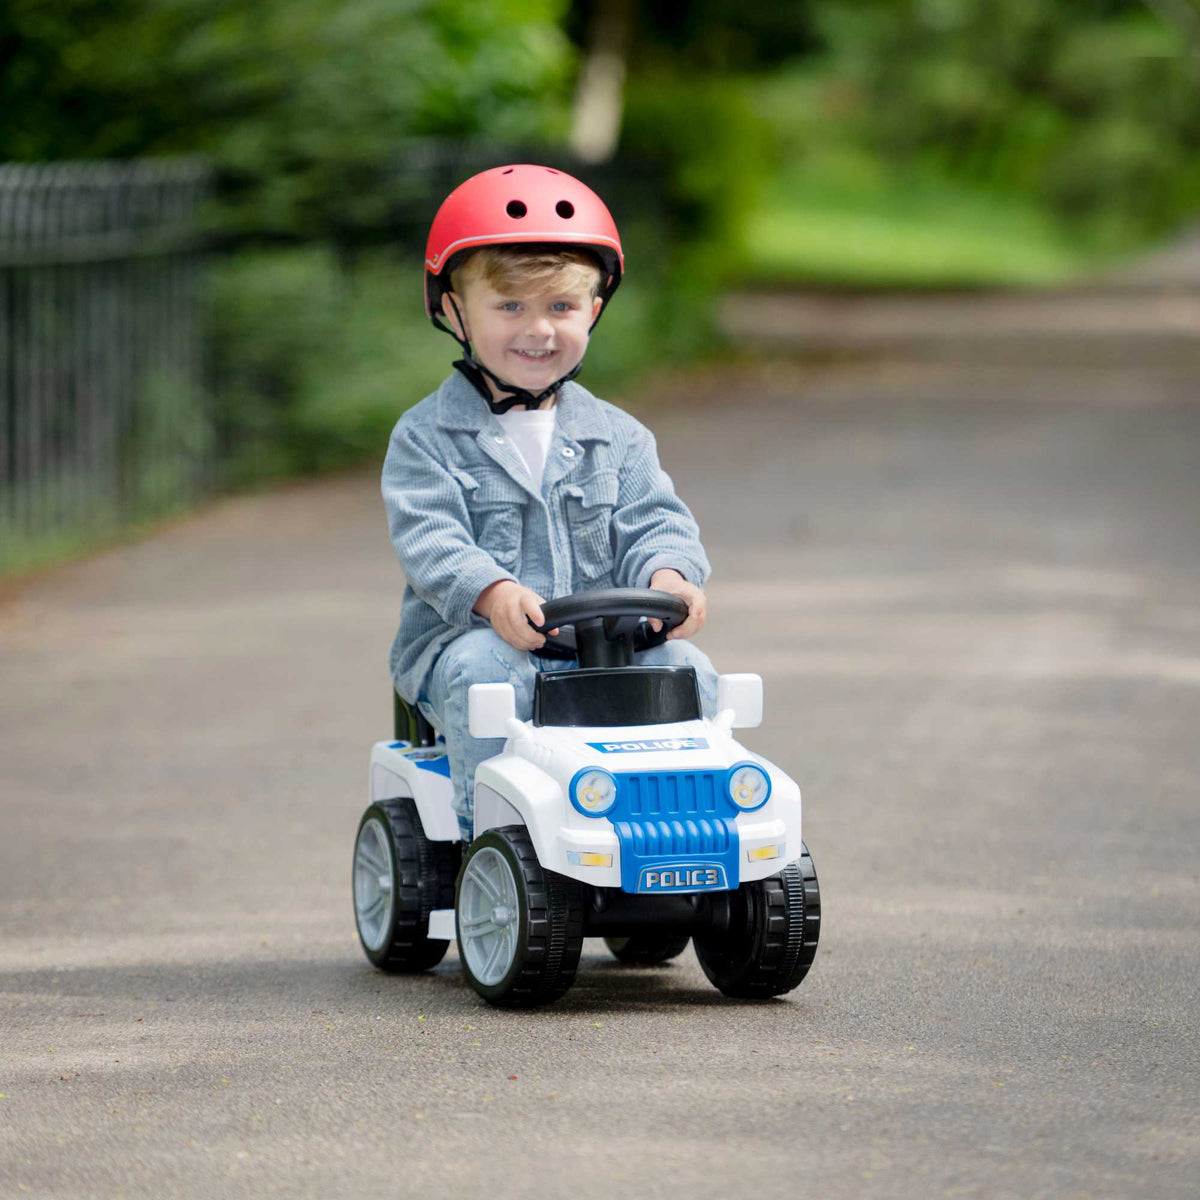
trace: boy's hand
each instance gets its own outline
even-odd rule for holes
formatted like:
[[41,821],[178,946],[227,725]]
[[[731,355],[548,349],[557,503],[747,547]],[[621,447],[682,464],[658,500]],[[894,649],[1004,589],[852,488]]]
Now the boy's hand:
[[[651,578],[650,587],[678,596],[688,604],[689,616],[685,621],[667,634],[667,640],[688,638],[694,635],[706,623],[707,599],[703,591],[683,578],[681,574],[673,569],[659,569]],[[662,627],[662,621],[651,618],[648,622],[657,633]]]
[[[485,589],[475,603],[474,610],[490,622],[497,633],[509,644],[520,650],[534,651],[545,645],[546,637],[531,627],[528,620],[540,625],[545,622],[541,606],[545,600],[535,592],[512,580],[501,580]],[[558,633],[556,628],[551,634]]]

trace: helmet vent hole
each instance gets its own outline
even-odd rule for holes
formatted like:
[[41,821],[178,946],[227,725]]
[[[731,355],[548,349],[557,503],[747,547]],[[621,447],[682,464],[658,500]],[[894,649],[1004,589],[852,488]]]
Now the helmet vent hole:
[[513,172],[514,168],[510,167],[511,168],[504,169],[501,173],[506,175]]
[[566,219],[573,217],[575,210],[573,205],[569,201],[561,200],[556,204],[556,212],[561,218]]
[[522,202],[518,200],[511,200],[506,207],[506,211],[509,216],[515,219],[523,218],[527,212],[527,206]]

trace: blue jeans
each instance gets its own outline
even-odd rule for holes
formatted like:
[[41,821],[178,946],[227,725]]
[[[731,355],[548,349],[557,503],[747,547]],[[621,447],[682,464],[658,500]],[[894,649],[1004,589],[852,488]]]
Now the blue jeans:
[[[532,714],[534,683],[537,673],[577,669],[577,661],[540,658],[536,654],[511,647],[491,627],[471,630],[449,643],[436,660],[418,704],[425,717],[445,736],[454,795],[453,804],[465,843],[473,837],[473,790],[475,770],[479,763],[503,751],[504,739],[475,739],[468,730],[468,689],[474,683],[511,682],[516,693],[516,718],[527,721]],[[716,711],[717,674],[706,655],[686,640],[674,640],[637,654],[637,664],[652,666],[692,666],[696,672],[704,715],[712,719]]]

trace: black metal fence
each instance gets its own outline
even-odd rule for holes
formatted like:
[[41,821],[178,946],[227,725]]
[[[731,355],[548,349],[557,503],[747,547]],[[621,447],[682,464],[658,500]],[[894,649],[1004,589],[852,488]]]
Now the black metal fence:
[[208,484],[213,468],[214,431],[204,390],[200,290],[203,257],[197,235],[197,212],[211,184],[207,166],[191,160],[0,166],[0,575],[189,502]]

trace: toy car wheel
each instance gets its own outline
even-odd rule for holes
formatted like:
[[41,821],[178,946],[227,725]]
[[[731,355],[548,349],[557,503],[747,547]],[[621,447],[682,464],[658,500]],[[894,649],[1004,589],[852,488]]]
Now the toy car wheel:
[[815,956],[820,928],[820,903],[818,882],[809,851],[802,843],[802,856],[773,877],[744,883],[729,895],[731,908],[728,928],[695,936],[696,956],[707,978],[726,995],[739,998],[765,998],[783,994],[797,987],[807,974]]
[[647,933],[626,937],[608,937],[604,939],[609,949],[618,960],[625,963],[641,965],[654,965],[666,962],[679,956],[687,947],[691,939],[689,934]]
[[556,1001],[573,983],[582,949],[584,913],[582,887],[578,882],[541,868],[527,830],[522,826],[508,826],[485,831],[466,851],[458,882],[456,910],[458,945],[464,971],[473,989],[491,1004],[501,1007],[532,1007]]
[[428,937],[429,914],[434,909],[452,907],[459,844],[426,838],[413,800],[400,798],[373,803],[362,816],[356,840],[353,869],[353,892],[356,924],[363,949],[371,964],[387,972],[415,972],[435,966],[445,955],[450,942]]

